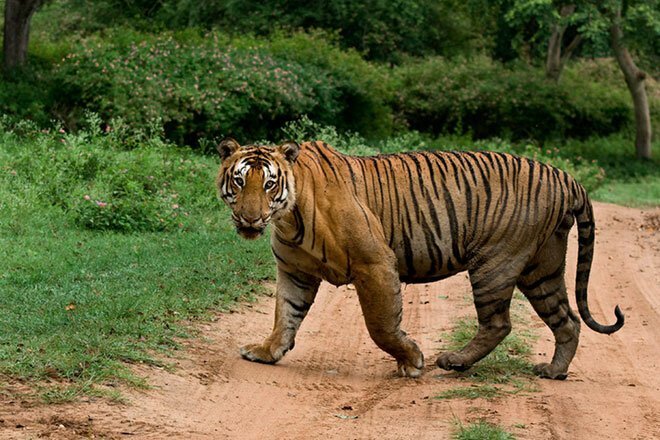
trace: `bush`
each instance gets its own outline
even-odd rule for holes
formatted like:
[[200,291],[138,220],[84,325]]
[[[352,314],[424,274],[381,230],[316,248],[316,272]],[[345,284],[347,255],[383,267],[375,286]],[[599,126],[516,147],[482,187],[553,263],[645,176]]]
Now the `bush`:
[[[37,191],[36,197],[43,203],[61,208],[72,222],[86,229],[128,232],[143,231],[164,231],[191,227],[191,217],[211,204],[217,203],[213,188],[215,166],[207,160],[194,159],[190,150],[180,150],[156,137],[128,151],[123,150],[120,135],[115,133],[105,134],[92,127],[98,126],[98,118],[88,117],[88,127],[75,134],[67,133],[62,129],[37,131],[33,126],[23,124],[17,128],[4,124],[4,143],[16,145],[5,166],[15,178],[17,187],[32,187]],[[20,148],[25,143],[30,148]]]
[[[432,54],[447,55],[469,50],[482,44],[483,37],[473,31],[469,8],[463,4],[422,0],[406,0],[357,2],[349,0],[321,0],[299,1],[277,0],[265,1],[245,0],[241,1],[219,0],[196,1],[184,0],[163,0],[156,2],[143,0],[82,2],[78,0],[61,0],[45,7],[54,35],[67,35],[74,32],[99,30],[111,26],[129,25],[139,29],[179,29],[193,27],[208,29],[219,28],[241,36],[248,32],[267,37],[276,29],[326,29],[336,33],[338,42],[344,48],[354,48],[370,59],[393,61],[403,52],[419,55]],[[46,20],[38,14],[36,20]]]
[[61,83],[59,99],[73,109],[82,108],[98,112],[105,121],[118,116],[134,127],[145,127],[156,118],[161,119],[166,136],[178,143],[197,144],[200,138],[229,135],[242,139],[256,139],[270,136],[287,121],[308,114],[323,121],[344,120],[350,129],[361,130],[361,120],[367,131],[374,130],[374,121],[387,121],[388,111],[383,97],[370,95],[371,89],[383,93],[377,85],[384,82],[373,79],[377,69],[369,65],[353,52],[345,54],[319,38],[299,36],[287,41],[283,36],[270,43],[249,38],[231,41],[221,34],[213,33],[201,37],[193,33],[152,36],[125,31],[117,31],[108,38],[93,37],[83,41],[82,47],[64,58],[57,71]]
[[49,70],[43,66],[33,64],[25,68],[9,73],[0,71],[0,115],[10,115],[17,120],[25,119],[33,121],[40,125],[48,123],[50,116],[50,111],[53,106],[50,95]]
[[409,64],[396,69],[395,75],[396,87],[398,91],[395,105],[400,116],[411,128],[432,133],[470,133],[476,138],[501,137],[516,139],[535,139],[540,140],[568,137],[585,137],[595,135],[605,135],[619,131],[630,124],[632,117],[632,110],[629,96],[622,81],[615,86],[607,82],[595,82],[590,78],[568,71],[559,85],[547,80],[539,69],[522,65],[506,66],[484,57],[451,61],[440,58],[434,58]]

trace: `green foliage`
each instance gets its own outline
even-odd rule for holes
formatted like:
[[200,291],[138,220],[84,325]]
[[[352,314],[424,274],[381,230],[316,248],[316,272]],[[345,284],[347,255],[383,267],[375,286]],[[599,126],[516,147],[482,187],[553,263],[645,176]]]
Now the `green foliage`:
[[[107,26],[123,26],[130,25],[142,30],[196,28],[208,29],[217,28],[238,35],[249,33],[266,36],[278,29],[325,29],[337,35],[337,40],[343,48],[356,48],[369,59],[392,61],[398,59],[401,53],[449,55],[478,46],[481,40],[480,33],[471,31],[471,17],[462,3],[454,1],[409,0],[356,2],[345,0],[294,2],[281,0],[261,1],[248,0],[239,2],[228,0],[213,0],[201,2],[186,0],[165,0],[160,2],[108,0],[94,2],[94,7],[90,7],[87,2],[79,0],[68,0],[68,9],[76,11],[84,17],[79,25],[88,31],[101,29]],[[65,22],[70,22],[70,18],[64,16]]]
[[[643,68],[649,69],[657,75],[660,47],[660,2],[656,0],[644,0],[632,2],[617,0],[596,1],[590,0],[582,0],[566,3],[549,0],[508,0],[498,3],[502,6],[498,13],[503,15],[505,26],[501,31],[513,31],[512,41],[518,55],[524,57],[532,52],[535,58],[543,58],[547,49],[547,43],[554,27],[559,24],[566,26],[570,35],[579,35],[584,39],[580,49],[581,55],[589,57],[603,57],[611,55],[610,28],[613,22],[619,20],[626,38],[626,45],[635,52],[635,57]],[[559,11],[560,7],[569,3],[575,7],[574,12],[566,17],[561,17]],[[616,10],[621,10],[621,20],[616,18]]]
[[388,70],[382,66],[365,62],[359,54],[352,50],[342,50],[330,43],[326,34],[319,33],[299,33],[291,35],[276,33],[266,40],[262,40],[261,44],[268,48],[276,57],[305,66],[310,66],[318,70],[321,74],[314,80],[327,82],[337,103],[333,106],[339,108],[338,112],[326,111],[306,114],[316,121],[328,125],[333,125],[342,130],[356,130],[369,137],[383,137],[390,133],[392,120],[391,109],[389,105],[393,92]]
[[213,33],[202,36],[193,33],[150,35],[118,30],[108,38],[94,37],[84,40],[79,48],[65,57],[58,69],[58,99],[74,111],[81,108],[98,112],[105,121],[120,116],[129,125],[145,127],[156,119],[161,119],[166,137],[180,143],[196,144],[200,138],[232,134],[236,137],[255,139],[272,135],[285,122],[305,114],[317,120],[344,122],[347,128],[376,133],[387,131],[389,109],[384,104],[388,94],[377,68],[366,63],[357,54],[342,52],[319,37],[299,35],[291,38],[279,37],[270,42],[248,38],[230,41],[223,34]]
[[[21,180],[38,187],[38,197],[44,203],[59,207],[76,223],[88,229],[122,231],[126,232],[171,230],[187,227],[191,211],[207,208],[215,198],[211,186],[201,188],[197,183],[200,179],[212,183],[214,169],[207,164],[196,162],[190,151],[180,151],[156,137],[151,142],[128,151],[122,149],[123,138],[121,132],[111,132],[105,135],[98,131],[80,131],[74,134],[67,133],[61,128],[52,132],[41,133],[35,140],[28,143],[29,147],[15,149],[5,165]],[[27,143],[9,132],[6,137],[18,145]],[[94,116],[90,116],[88,123],[91,127],[98,127],[101,122]]]
[[501,428],[486,421],[481,420],[466,426],[459,424],[453,438],[456,440],[515,440],[515,436],[512,434],[507,432]]
[[540,70],[522,65],[506,66],[483,57],[450,61],[439,57],[403,66],[395,71],[398,94],[395,106],[402,118],[411,128],[432,133],[470,133],[477,138],[500,136],[516,139],[530,138],[540,140],[564,137],[583,137],[617,132],[630,124],[632,117],[630,100],[622,83],[613,88],[608,84],[603,84],[579,75],[567,75],[560,85],[547,81]]
[[[227,210],[215,199],[214,174],[218,161],[169,146],[164,148],[158,138],[127,151],[114,135],[86,130],[74,135],[54,130],[44,132],[27,123],[12,125],[4,121],[0,130],[0,309],[0,374],[26,380],[43,381],[37,390],[46,401],[66,401],[81,395],[109,395],[98,384],[126,383],[143,386],[126,365],[132,363],[163,364],[163,354],[178,348],[180,338],[192,335],[186,320],[208,318],[208,310],[226,307],[261,290],[259,281],[273,276],[272,256],[266,239],[250,242],[237,238]],[[130,233],[90,230],[79,222],[76,206],[99,185],[154,185],[154,190],[141,188],[126,196],[127,204],[137,203],[135,194],[158,198],[164,182],[166,192],[186,212],[185,227],[172,231],[150,232],[139,226]]]
[[[633,150],[629,147],[631,135],[617,134],[606,138],[593,138],[585,140],[568,140],[559,146],[562,156],[587,163],[597,160],[599,165],[604,169],[605,178],[592,193],[592,197],[597,200],[637,207],[660,206],[660,160],[656,159],[641,161],[635,160]],[[660,152],[660,141],[655,140],[652,144],[652,149]]]
[[18,119],[28,119],[43,125],[49,121],[49,112],[52,105],[47,86],[43,88],[43,84],[48,84],[48,70],[39,65],[33,63],[25,68],[9,73],[0,71],[0,115],[6,114],[12,115]]

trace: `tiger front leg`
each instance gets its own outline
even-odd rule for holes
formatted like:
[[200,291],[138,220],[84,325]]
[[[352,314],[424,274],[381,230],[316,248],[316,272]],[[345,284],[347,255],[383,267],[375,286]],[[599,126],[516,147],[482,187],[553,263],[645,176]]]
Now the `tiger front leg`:
[[285,353],[294,347],[295,337],[302,321],[305,317],[314,300],[321,280],[298,272],[294,273],[286,271],[278,267],[276,297],[275,321],[271,335],[263,343],[249,344],[241,347],[240,353],[243,358],[251,361],[269,364],[275,363],[281,359]]
[[401,286],[398,274],[391,266],[370,265],[362,277],[357,277],[354,281],[367,328],[372,339],[379,348],[391,355],[396,359],[398,365],[397,372],[399,376],[415,378],[421,376],[425,358],[415,342],[407,336],[405,332],[400,329],[402,318],[402,307]]

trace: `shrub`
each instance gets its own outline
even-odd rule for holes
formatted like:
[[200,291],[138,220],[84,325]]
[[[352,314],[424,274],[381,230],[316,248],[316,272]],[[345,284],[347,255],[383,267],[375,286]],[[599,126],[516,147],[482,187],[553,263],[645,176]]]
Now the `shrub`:
[[632,110],[623,81],[616,86],[569,72],[559,84],[548,81],[540,70],[522,65],[506,66],[484,57],[450,61],[440,58],[434,58],[409,64],[396,69],[395,75],[398,92],[395,105],[401,118],[412,128],[433,133],[470,133],[476,138],[499,137],[540,140],[573,136],[582,137],[607,134],[619,131],[631,122]]
[[[91,115],[87,123],[88,127],[74,134],[68,133],[62,129],[37,131],[33,126],[15,128],[4,125],[5,137],[14,137],[13,141],[3,143],[16,145],[5,167],[16,177],[18,185],[34,188],[41,203],[61,208],[75,224],[87,229],[128,232],[143,231],[163,231],[191,227],[191,217],[198,212],[216,201],[213,189],[215,167],[211,160],[194,159],[190,150],[179,150],[158,138],[152,138],[150,142],[141,144],[129,151],[123,150],[118,134],[105,134],[94,128],[98,126],[98,119]],[[24,143],[30,148],[20,148]]]
[[41,125],[46,124],[49,120],[50,116],[49,112],[52,107],[51,97],[49,91],[50,87],[49,80],[49,69],[33,63],[23,69],[9,73],[0,71],[0,115],[10,115],[17,120],[24,119],[31,120]]
[[308,114],[313,120],[326,125],[333,125],[343,131],[350,130],[357,131],[368,137],[383,137],[390,133],[392,120],[389,104],[393,95],[388,69],[383,66],[366,62],[359,53],[353,50],[341,50],[329,42],[333,38],[321,32],[309,33],[300,33],[289,35],[280,32],[274,34],[267,40],[261,40],[261,44],[279,58],[305,66],[312,66],[325,75],[316,80],[324,79],[331,85],[340,107],[338,113],[328,112]]
[[[59,98],[72,109],[83,108],[98,112],[105,121],[120,115],[131,126],[144,127],[157,118],[161,120],[167,137],[179,143],[196,144],[200,138],[230,134],[243,139],[263,138],[272,134],[287,121],[307,114],[325,121],[344,119],[352,129],[361,129],[359,121],[384,120],[373,115],[378,112],[388,114],[383,98],[370,98],[368,85],[383,83],[372,79],[375,68],[367,64],[356,54],[344,54],[319,38],[297,36],[289,42],[283,36],[271,43],[250,39],[231,41],[218,32],[200,36],[192,33],[151,35],[117,31],[108,38],[92,37],[82,42],[82,47],[63,58],[57,73],[61,83]],[[346,63],[345,67],[337,67],[334,63]],[[363,119],[355,117],[358,112]]]

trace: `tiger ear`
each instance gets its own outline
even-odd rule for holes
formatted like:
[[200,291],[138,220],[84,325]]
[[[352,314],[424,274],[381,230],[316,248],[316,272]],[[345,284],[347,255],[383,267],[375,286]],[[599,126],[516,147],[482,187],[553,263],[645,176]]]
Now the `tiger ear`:
[[240,146],[237,141],[230,137],[227,137],[220,142],[217,146],[217,150],[221,158],[221,160],[225,160],[241,147]]
[[298,156],[300,151],[300,147],[298,143],[294,141],[290,140],[283,143],[276,148],[280,151],[290,163],[294,163]]

